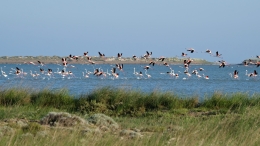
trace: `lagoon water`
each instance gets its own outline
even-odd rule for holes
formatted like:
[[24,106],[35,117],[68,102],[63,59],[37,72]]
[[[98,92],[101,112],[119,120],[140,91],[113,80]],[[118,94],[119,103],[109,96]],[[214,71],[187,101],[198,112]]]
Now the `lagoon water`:
[[[251,74],[255,69],[258,73],[260,69],[255,66],[230,65],[220,69],[217,65],[191,65],[189,69],[190,74],[196,68],[201,76],[199,79],[196,75],[192,75],[189,77],[183,73],[185,69],[180,65],[173,65],[169,66],[174,70],[174,72],[179,74],[178,79],[166,73],[171,71],[170,68],[162,65],[157,65],[153,66],[146,72],[152,77],[148,78],[143,68],[146,64],[124,64],[123,71],[116,70],[120,77],[116,79],[109,75],[98,77],[90,73],[88,78],[83,77],[83,72],[93,72],[95,68],[99,68],[105,72],[111,73],[111,69],[116,65],[104,64],[98,64],[94,65],[86,64],[73,64],[73,68],[70,64],[66,69],[66,71],[72,71],[73,75],[62,76],[55,72],[60,71],[64,68],[57,64],[49,64],[42,66],[27,64],[0,64],[0,68],[7,74],[7,78],[0,74],[0,88],[19,87],[23,87],[35,89],[42,89],[46,88],[51,89],[59,89],[64,88],[68,89],[71,94],[77,95],[91,92],[95,89],[106,86],[116,87],[126,89],[135,89],[146,92],[157,91],[170,91],[182,96],[187,97],[194,95],[198,95],[202,100],[205,95],[211,95],[217,91],[230,94],[236,92],[245,92],[250,94],[259,93],[260,81],[260,76],[252,77],[248,77],[246,74],[246,70]],[[14,69],[17,67],[21,69],[28,75],[20,75],[18,76],[14,74]],[[40,68],[43,68],[46,72],[49,68],[53,70],[53,76],[49,77],[45,71],[44,75],[40,73]],[[239,78],[235,79],[230,76],[230,72],[233,74],[234,70],[239,70]],[[134,67],[136,72],[143,71],[143,77],[134,74]],[[29,72],[41,74],[37,77],[32,77]],[[209,76],[208,80],[203,78],[203,74]],[[199,68],[203,68],[205,71],[199,71]]]

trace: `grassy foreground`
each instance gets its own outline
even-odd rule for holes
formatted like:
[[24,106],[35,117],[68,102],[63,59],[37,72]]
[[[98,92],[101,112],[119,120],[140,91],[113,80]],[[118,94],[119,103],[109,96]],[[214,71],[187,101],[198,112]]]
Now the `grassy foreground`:
[[46,89],[39,91],[31,91],[30,89],[14,88],[0,90],[0,145],[105,145],[208,145],[258,145],[260,142],[260,110],[260,95],[256,94],[251,96],[245,93],[224,94],[217,92],[212,95],[205,97],[205,100],[199,101],[197,97],[182,98],[171,92],[161,92],[155,91],[151,93],[146,93],[139,91],[120,89],[114,89],[110,87],[105,87],[88,93],[77,96],[70,95],[68,91],[64,89],[53,91]]

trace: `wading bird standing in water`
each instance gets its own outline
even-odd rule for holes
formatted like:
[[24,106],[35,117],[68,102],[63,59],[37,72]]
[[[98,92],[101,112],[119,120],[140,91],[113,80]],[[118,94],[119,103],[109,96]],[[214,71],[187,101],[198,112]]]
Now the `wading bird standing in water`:
[[257,72],[255,69],[254,72],[249,74],[248,74],[246,69],[246,75],[249,77],[256,77],[258,73]]
[[[236,69],[233,73],[233,78],[236,79],[238,78],[238,71]],[[232,78],[232,74],[230,73],[231,78]]]
[[112,72],[113,77],[118,78],[119,76],[118,72],[117,74],[116,72],[116,68],[114,68],[113,67]]

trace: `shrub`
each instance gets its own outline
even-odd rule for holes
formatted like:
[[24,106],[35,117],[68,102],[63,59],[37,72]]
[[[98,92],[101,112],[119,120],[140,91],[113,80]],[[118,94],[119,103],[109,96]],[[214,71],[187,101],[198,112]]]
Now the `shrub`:
[[0,91],[0,105],[7,106],[18,105],[22,105],[30,103],[30,93],[26,90],[28,89],[18,89],[14,88],[12,89],[8,89]]
[[56,91],[52,91],[45,89],[41,91],[36,93],[33,93],[31,96],[32,103],[38,106],[42,106],[43,107],[47,106],[48,107],[52,107],[60,109],[73,109],[74,107],[74,97],[69,95],[68,90],[63,89],[61,90]]

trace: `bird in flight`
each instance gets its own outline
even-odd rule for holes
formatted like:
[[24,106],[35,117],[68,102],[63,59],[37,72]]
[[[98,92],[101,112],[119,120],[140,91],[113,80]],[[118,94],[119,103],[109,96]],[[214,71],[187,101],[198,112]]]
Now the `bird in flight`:
[[154,61],[150,61],[149,65],[153,65],[154,67],[155,63]]
[[195,49],[191,48],[187,49],[187,51],[191,51],[189,52],[194,53]]
[[223,67],[223,69],[226,65],[226,62],[223,60],[218,62],[220,62],[219,68]]
[[116,64],[116,66],[119,70],[123,70],[123,64]]
[[105,57],[105,54],[103,54],[100,52],[98,52],[100,57]]
[[158,60],[163,62],[165,59],[165,57],[160,57]]
[[137,60],[137,56],[135,55],[134,54],[132,58],[135,60]]
[[84,52],[83,54],[84,56],[88,56],[88,52]]
[[150,54],[147,50],[146,52],[147,53],[142,56],[146,59],[151,57],[152,53],[151,51]]
[[117,56],[119,58],[123,57],[122,56],[122,53],[118,53]]
[[219,52],[217,51],[216,52],[216,57],[219,57],[223,54],[219,54]]
[[206,52],[207,53],[211,54],[212,53],[211,50],[207,49]]
[[187,53],[186,55],[183,51],[181,56],[183,57],[187,56]]

